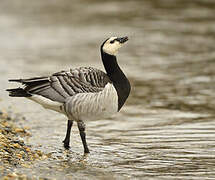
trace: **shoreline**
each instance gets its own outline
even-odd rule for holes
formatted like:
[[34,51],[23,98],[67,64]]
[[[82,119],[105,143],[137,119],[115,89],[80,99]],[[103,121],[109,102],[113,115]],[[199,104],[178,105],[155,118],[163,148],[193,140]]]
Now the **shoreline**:
[[25,174],[21,174],[17,172],[16,171],[17,168],[32,168],[33,163],[38,160],[44,160],[50,157],[52,155],[48,154],[44,154],[42,151],[33,149],[32,147],[25,142],[27,138],[31,136],[27,127],[21,127],[15,122],[19,122],[19,118],[16,119],[16,117],[12,117],[12,115],[7,112],[0,110],[0,175],[1,173],[0,178],[2,179],[19,178],[25,178],[28,176]]

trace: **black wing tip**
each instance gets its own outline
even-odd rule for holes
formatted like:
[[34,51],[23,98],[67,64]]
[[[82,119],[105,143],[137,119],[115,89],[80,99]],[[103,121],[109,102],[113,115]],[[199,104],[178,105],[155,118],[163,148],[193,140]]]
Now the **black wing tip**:
[[12,82],[22,82],[22,79],[10,79],[7,81]]
[[27,91],[22,88],[17,88],[13,89],[7,89],[5,90],[9,92],[9,96],[14,97],[31,97],[32,95],[27,92]]
[[35,78],[23,79],[10,79],[7,81],[12,82],[18,82],[23,84],[27,84],[40,82],[49,81],[49,78],[47,77],[33,77]]

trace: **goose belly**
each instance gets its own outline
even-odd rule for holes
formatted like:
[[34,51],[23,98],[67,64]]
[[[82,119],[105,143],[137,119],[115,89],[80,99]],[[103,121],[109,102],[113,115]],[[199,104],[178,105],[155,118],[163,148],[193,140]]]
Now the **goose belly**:
[[45,108],[48,109],[62,113],[65,113],[62,110],[63,103],[58,102],[54,101],[51,100],[42,96],[38,95],[33,95],[30,97],[27,98],[39,104]]
[[118,110],[118,98],[117,93],[113,85],[109,83],[108,83],[102,91],[95,93],[84,93],[78,94],[72,97],[69,97],[66,101],[65,106],[65,110],[67,114],[68,117],[75,120],[81,120],[85,121],[86,120],[93,120],[105,118],[109,117],[116,113]]

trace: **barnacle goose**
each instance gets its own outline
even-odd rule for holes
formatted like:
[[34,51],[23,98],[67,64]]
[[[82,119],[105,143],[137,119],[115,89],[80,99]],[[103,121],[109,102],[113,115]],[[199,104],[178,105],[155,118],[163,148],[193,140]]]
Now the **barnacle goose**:
[[6,90],[9,91],[9,96],[16,97],[25,97],[41,105],[45,108],[50,109],[65,114],[68,118],[66,137],[63,142],[65,148],[69,148],[71,128],[73,124],[73,120],[77,122],[85,153],[90,153],[86,142],[85,127],[85,121],[93,119],[94,120],[109,117],[120,110],[128,97],[130,92],[130,85],[129,81],[118,65],[116,55],[119,49],[128,39],[128,37],[123,37],[119,38],[115,37],[111,37],[104,41],[100,48],[102,61],[106,72],[90,67],[82,67],[59,72],[55,73],[50,76],[44,77],[36,77],[28,79],[11,79],[10,82],[17,82],[22,83],[25,87]]

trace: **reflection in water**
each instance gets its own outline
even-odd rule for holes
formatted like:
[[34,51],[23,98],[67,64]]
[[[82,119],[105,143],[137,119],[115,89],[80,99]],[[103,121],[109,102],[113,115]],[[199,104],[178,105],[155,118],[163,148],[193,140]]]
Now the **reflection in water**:
[[215,108],[214,96],[215,82],[214,62],[215,50],[214,1],[191,0],[111,1],[105,2],[96,0],[90,1],[85,0],[81,1],[34,1],[27,3],[22,0],[12,2],[2,0],[0,8],[0,42],[0,61],[1,85],[4,90],[8,87],[7,79],[14,77],[30,77],[36,75],[44,75],[61,70],[82,66],[92,66],[103,69],[100,59],[99,46],[103,40],[112,35],[128,35],[130,39],[129,43],[119,54],[119,62],[131,81],[132,85],[132,92],[127,104],[115,118],[88,122],[88,141],[91,151],[87,157],[83,156],[77,126],[73,127],[71,150],[67,151],[63,149],[61,142],[64,137],[66,128],[66,119],[55,112],[47,112],[34,103],[20,99],[10,99],[5,91],[0,91],[1,106],[7,108],[9,106],[25,115],[27,120],[20,122],[31,127],[33,136],[29,140],[29,144],[36,148],[52,154],[54,158],[41,162],[37,162],[33,171],[28,169],[19,169],[20,172],[24,172],[30,175],[35,174],[44,177],[62,178],[109,179],[117,179],[134,178],[147,179],[159,176],[164,179],[202,179],[215,176],[214,166],[215,148],[214,142],[215,134],[214,123]]

